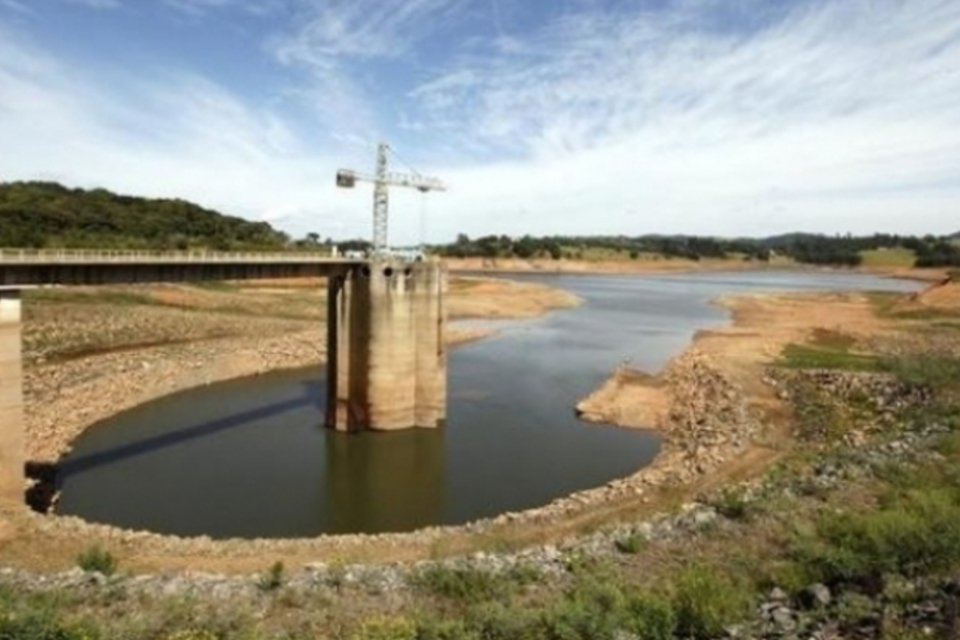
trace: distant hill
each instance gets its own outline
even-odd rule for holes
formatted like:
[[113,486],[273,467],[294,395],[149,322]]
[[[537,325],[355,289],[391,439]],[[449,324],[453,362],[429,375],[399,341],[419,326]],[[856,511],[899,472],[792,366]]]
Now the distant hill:
[[673,235],[613,236],[557,236],[512,238],[508,236],[486,236],[472,239],[461,233],[453,244],[432,246],[432,252],[451,257],[518,258],[567,258],[592,260],[645,259],[651,257],[697,260],[705,258],[769,262],[773,259],[787,259],[806,264],[852,267],[862,265],[892,267],[947,267],[960,266],[960,242],[952,242],[942,238],[876,234],[868,236],[828,235],[796,232],[762,238],[732,238]]
[[254,222],[223,214],[180,199],[151,199],[119,195],[103,189],[70,189],[59,184],[47,182],[0,183],[0,247],[24,247],[156,249],[168,250],[201,248],[221,250],[262,249],[280,249],[287,245],[289,238],[266,222]]

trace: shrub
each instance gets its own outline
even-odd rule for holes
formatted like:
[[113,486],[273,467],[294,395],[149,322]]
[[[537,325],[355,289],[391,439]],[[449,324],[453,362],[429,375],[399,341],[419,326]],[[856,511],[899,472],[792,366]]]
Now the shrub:
[[732,488],[729,488],[722,491],[711,503],[717,513],[726,518],[733,520],[747,520],[756,514],[760,510],[757,504],[747,499],[744,491]]
[[115,557],[108,551],[97,544],[88,548],[78,555],[76,562],[79,568],[88,572],[98,572],[106,576],[113,575],[117,569],[118,563]]
[[485,640],[537,640],[544,637],[544,628],[539,624],[540,616],[537,611],[524,606],[493,604],[473,609],[468,616],[462,636],[472,638],[481,638]]
[[797,435],[802,440],[819,443],[829,443],[838,441],[847,431],[847,420],[839,406],[834,402],[810,380],[800,378],[792,381],[791,388]]
[[184,629],[169,634],[163,637],[163,640],[219,640],[218,635],[209,630],[201,629]]
[[506,576],[468,567],[460,568],[452,568],[441,565],[433,565],[419,573],[414,579],[414,585],[433,594],[453,600],[472,603],[503,599],[509,596],[512,591],[510,579]]
[[726,626],[741,621],[751,613],[752,597],[744,586],[708,567],[697,565],[692,565],[682,571],[676,582],[673,598],[673,605],[676,615],[676,631],[681,637],[710,638],[721,634]]
[[927,489],[889,495],[882,501],[879,511],[863,514],[835,514],[822,517],[817,524],[816,535],[813,539],[799,539],[795,555],[813,576],[825,582],[874,582],[887,572],[913,576],[935,571],[947,571],[960,566],[960,508],[955,490],[941,489]]
[[416,636],[417,640],[479,640],[479,636],[477,632],[469,627],[464,620],[428,618],[420,621],[418,627]]
[[617,630],[626,629],[630,623],[626,606],[627,601],[620,589],[614,583],[589,580],[583,580],[560,602],[547,610],[542,619],[543,627],[546,637],[555,640],[589,640],[595,638],[611,638]]
[[960,359],[933,353],[929,353],[913,357],[903,357],[890,360],[886,363],[886,367],[902,381],[911,385],[940,389],[955,387],[960,379]]
[[40,606],[12,613],[0,609],[0,637],[4,640],[95,640],[101,636],[96,629],[88,625],[71,625],[63,622],[54,607]]
[[676,615],[670,602],[666,599],[651,593],[638,593],[629,599],[627,606],[630,622],[629,629],[641,640],[668,640],[674,637],[674,633],[677,623]]
[[375,617],[363,621],[360,629],[351,636],[351,640],[415,640],[417,636],[417,625],[409,619],[401,617]]
[[634,533],[615,540],[614,544],[617,550],[625,554],[636,554],[642,552],[648,545],[648,539],[643,535],[638,533]]
[[257,586],[263,591],[273,591],[278,589],[283,585],[285,569],[283,562],[277,561],[261,576]]

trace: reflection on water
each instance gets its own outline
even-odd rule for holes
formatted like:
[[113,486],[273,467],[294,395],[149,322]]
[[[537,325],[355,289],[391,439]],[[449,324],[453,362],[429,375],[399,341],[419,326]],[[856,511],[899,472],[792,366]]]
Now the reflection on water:
[[375,434],[331,434],[326,445],[327,472],[326,483],[332,521],[327,529],[332,532],[375,531],[399,531],[412,529],[427,523],[443,521],[444,450],[445,430],[418,430],[412,432]]
[[320,369],[280,372],[191,390],[140,406],[111,419],[84,434],[62,466],[60,512],[124,526],[187,535],[305,537],[323,532],[402,531],[432,524],[449,524],[536,506],[579,489],[601,485],[649,463],[659,448],[653,433],[580,424],[573,414],[574,403],[598,386],[619,362],[626,360],[654,372],[687,344],[696,330],[724,323],[727,313],[709,301],[725,294],[786,289],[913,289],[914,284],[857,275],[754,273],[644,277],[533,276],[584,297],[584,306],[532,321],[508,323],[496,337],[460,347],[451,353],[449,419],[445,429],[339,435],[322,428],[325,387]]

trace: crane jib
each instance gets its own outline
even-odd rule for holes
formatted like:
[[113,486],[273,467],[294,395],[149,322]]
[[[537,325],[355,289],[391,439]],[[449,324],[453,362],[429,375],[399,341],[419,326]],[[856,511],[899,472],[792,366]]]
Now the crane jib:
[[354,188],[357,181],[370,182],[374,184],[373,231],[373,250],[375,255],[383,255],[387,248],[387,217],[388,201],[387,190],[388,186],[394,186],[414,188],[423,193],[431,191],[446,191],[446,187],[439,179],[422,175],[416,172],[410,174],[387,172],[387,154],[389,147],[385,142],[378,145],[375,175],[365,175],[349,169],[340,169],[336,175],[336,183],[339,188]]

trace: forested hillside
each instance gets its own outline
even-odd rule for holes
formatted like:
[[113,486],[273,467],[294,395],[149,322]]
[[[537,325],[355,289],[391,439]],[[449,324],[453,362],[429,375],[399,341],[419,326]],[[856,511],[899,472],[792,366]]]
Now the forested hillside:
[[923,267],[960,266],[960,244],[947,238],[903,236],[884,234],[862,236],[793,233],[765,238],[716,238],[712,237],[647,235],[643,236],[561,236],[511,238],[507,236],[486,236],[474,239],[462,234],[453,243],[434,247],[435,252],[452,257],[487,257],[605,259],[677,258],[695,260],[709,258],[766,261],[777,258],[808,264],[838,266],[860,266],[866,257],[906,259],[904,266],[914,265]]
[[180,250],[198,248],[223,250],[260,249],[282,249],[290,242],[287,235],[274,229],[267,222],[253,222],[207,209],[183,200],[151,199],[119,195],[103,189],[70,189],[56,183],[42,182],[0,183],[0,247],[65,248],[106,248]]

